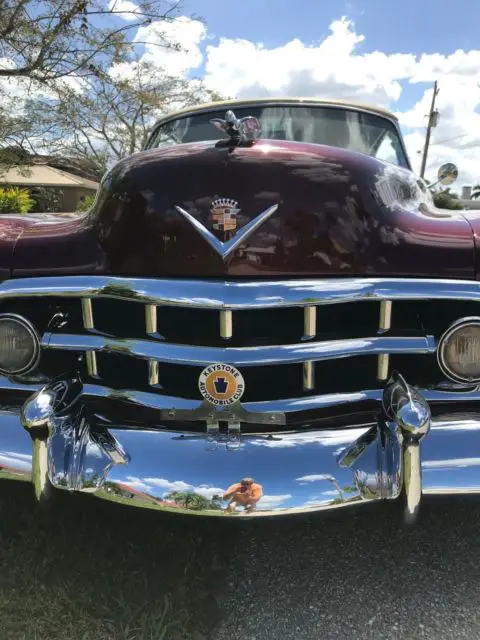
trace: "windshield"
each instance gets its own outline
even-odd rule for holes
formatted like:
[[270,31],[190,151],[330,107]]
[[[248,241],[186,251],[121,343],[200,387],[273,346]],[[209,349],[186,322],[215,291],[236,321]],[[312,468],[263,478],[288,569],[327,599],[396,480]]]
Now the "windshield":
[[[409,168],[398,131],[393,123],[386,118],[370,113],[334,107],[300,106],[256,106],[235,109],[235,115],[239,118],[249,115],[257,117],[261,124],[260,137],[264,139],[287,140],[329,145],[361,152],[396,165]],[[224,118],[225,110],[204,112],[166,122],[155,130],[146,148],[164,147],[184,143],[214,140],[219,139],[219,131],[209,122],[213,118]]]

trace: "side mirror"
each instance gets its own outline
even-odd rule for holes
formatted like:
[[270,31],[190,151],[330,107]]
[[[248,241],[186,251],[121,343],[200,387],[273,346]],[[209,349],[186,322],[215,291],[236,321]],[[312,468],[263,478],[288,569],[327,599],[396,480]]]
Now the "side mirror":
[[440,166],[437,174],[438,182],[446,186],[451,184],[457,180],[458,176],[458,170],[455,164],[451,163],[447,163]]

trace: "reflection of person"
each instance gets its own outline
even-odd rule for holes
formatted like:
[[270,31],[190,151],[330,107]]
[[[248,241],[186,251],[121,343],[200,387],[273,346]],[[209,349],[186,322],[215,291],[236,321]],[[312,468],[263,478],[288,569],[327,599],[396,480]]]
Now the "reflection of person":
[[240,482],[230,486],[224,494],[223,498],[230,501],[229,502],[225,512],[231,513],[235,511],[237,506],[243,506],[246,511],[252,511],[256,509],[256,505],[263,495],[263,487],[259,484],[255,483],[252,478],[244,478]]

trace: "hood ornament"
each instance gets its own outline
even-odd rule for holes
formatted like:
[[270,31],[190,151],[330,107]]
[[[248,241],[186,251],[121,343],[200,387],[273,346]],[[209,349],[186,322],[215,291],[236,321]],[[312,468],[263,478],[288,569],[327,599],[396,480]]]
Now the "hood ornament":
[[[176,205],[175,208],[198,232],[222,258],[225,261],[230,254],[240,245],[248,239],[262,223],[266,221],[278,208],[278,204],[275,204],[263,211],[240,229],[227,241],[223,242],[216,238],[211,231],[204,226],[201,222],[180,206]],[[225,198],[220,198],[212,201],[211,217],[214,229],[231,232],[236,229],[237,222],[236,215],[240,212],[237,202],[231,199]]]
[[232,110],[228,110],[225,115],[225,119],[215,118],[209,121],[218,129],[225,132],[228,136],[227,144],[237,145],[239,143],[248,141],[247,136],[248,133],[258,133],[261,129],[261,125],[258,119],[253,116],[248,116],[238,119],[236,117]]

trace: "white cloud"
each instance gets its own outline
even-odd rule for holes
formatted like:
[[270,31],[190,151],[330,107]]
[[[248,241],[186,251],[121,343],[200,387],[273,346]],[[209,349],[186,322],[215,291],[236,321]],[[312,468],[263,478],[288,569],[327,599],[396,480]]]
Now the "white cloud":
[[282,495],[264,495],[261,499],[258,504],[258,508],[263,510],[266,509],[272,509],[277,508],[281,505],[293,497],[291,494],[284,494]]
[[[202,22],[183,16],[171,22],[156,21],[147,26],[140,27],[135,37],[135,42],[144,43],[145,51],[140,60],[150,63],[159,68],[163,68],[171,75],[183,75],[188,71],[197,67],[202,63],[203,56],[199,46],[206,36],[206,27]],[[171,44],[170,48],[164,45],[166,43]],[[179,50],[173,48],[178,44]]]
[[459,458],[457,459],[435,460],[430,460],[422,461],[422,468],[427,470],[434,469],[456,468],[475,467],[480,467],[480,458]]
[[410,54],[397,54],[389,55],[379,52],[357,54],[355,50],[365,39],[363,35],[356,33],[352,22],[344,18],[331,23],[330,34],[318,45],[308,45],[297,39],[272,49],[244,40],[221,39],[217,46],[211,45],[206,48],[206,79],[213,88],[232,96],[272,95],[333,96],[343,98],[359,98],[385,104],[397,99],[401,93],[400,79],[409,78],[415,64],[415,56]]
[[252,441],[252,445],[272,448],[289,448],[310,445],[314,445],[332,448],[342,446],[342,450],[346,446],[354,442],[369,429],[367,426],[353,429],[333,431],[313,432],[298,433],[290,434],[273,439],[265,438],[258,438]]
[[123,481],[122,484],[130,487],[135,490],[147,493],[151,493],[152,487],[144,482],[138,478],[133,476],[127,476],[127,480]]
[[296,481],[303,484],[304,483],[309,483],[313,482],[330,480],[334,480],[333,476],[326,474],[309,474],[311,475],[307,475],[297,478],[296,477]]
[[192,485],[184,481],[180,480],[171,481],[163,478],[151,477],[143,479],[143,482],[147,484],[152,488],[162,490],[162,495],[167,495],[167,494],[175,491],[180,492],[189,492],[197,494],[209,499],[216,495],[223,495],[224,489],[208,485]]

